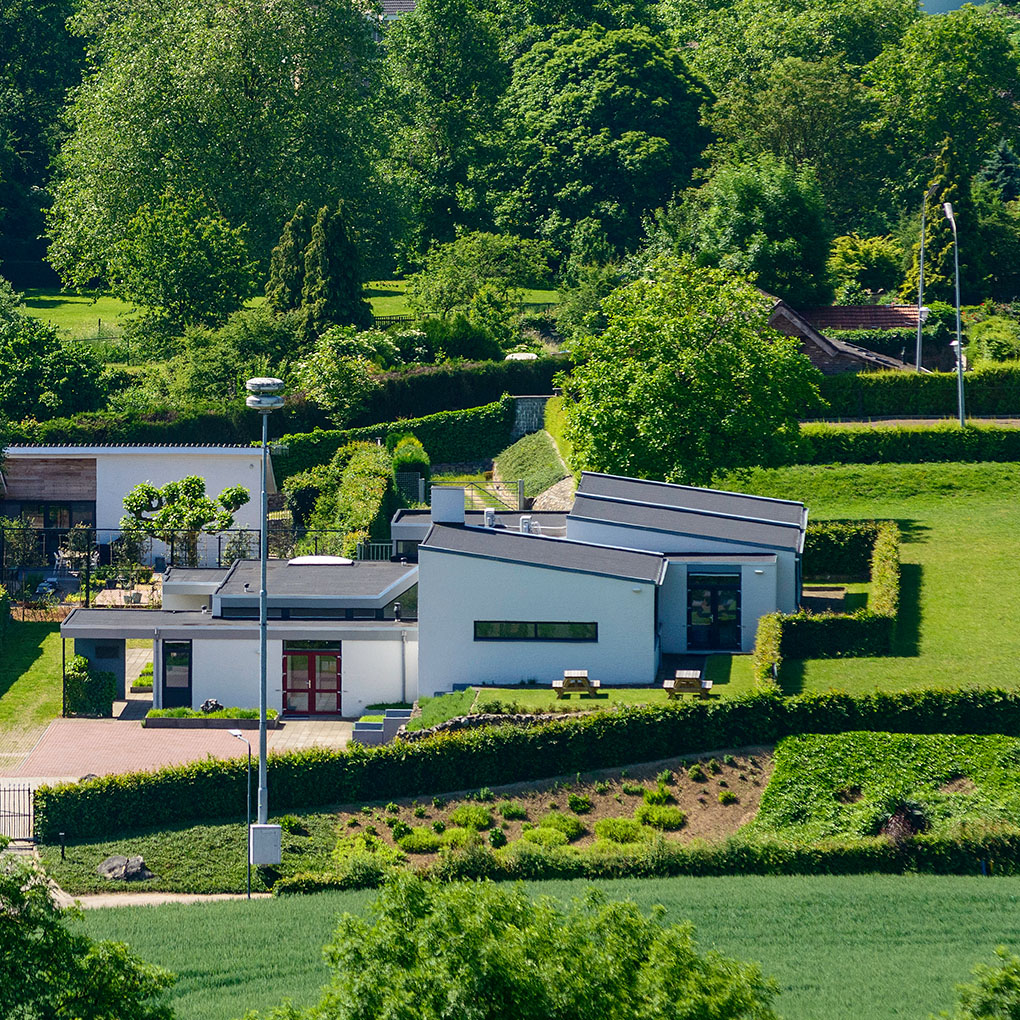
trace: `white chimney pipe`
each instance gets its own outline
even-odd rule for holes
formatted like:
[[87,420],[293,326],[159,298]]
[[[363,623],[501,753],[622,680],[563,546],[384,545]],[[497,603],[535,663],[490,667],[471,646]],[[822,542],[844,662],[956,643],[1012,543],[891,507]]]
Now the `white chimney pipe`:
[[431,518],[434,524],[456,524],[463,525],[465,521],[465,491],[463,487],[449,486],[431,486]]

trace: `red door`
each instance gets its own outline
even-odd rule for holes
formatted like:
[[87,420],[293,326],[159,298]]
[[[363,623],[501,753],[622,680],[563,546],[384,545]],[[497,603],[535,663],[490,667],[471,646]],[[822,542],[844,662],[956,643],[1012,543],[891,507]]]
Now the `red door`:
[[307,647],[317,642],[287,642],[284,649],[283,678],[284,712],[295,714],[341,714],[341,696],[340,687],[341,659],[339,643],[331,643],[329,647],[320,649]]

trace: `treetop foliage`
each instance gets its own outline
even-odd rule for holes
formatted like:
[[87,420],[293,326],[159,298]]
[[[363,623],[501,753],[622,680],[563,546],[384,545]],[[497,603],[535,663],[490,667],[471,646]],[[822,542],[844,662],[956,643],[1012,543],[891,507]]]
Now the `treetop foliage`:
[[138,483],[124,498],[125,515],[119,524],[122,530],[146,534],[165,540],[168,536],[181,532],[214,534],[233,527],[233,514],[250,500],[250,494],[246,488],[240,485],[229,487],[214,498],[206,495],[204,479],[193,475],[158,487],[149,482]]

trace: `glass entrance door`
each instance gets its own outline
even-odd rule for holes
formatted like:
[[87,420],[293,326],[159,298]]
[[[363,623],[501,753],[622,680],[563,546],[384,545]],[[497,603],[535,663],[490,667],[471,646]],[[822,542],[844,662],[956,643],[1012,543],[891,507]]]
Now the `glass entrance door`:
[[284,643],[283,684],[284,712],[300,714],[341,714],[341,694],[340,687],[341,665],[340,642],[295,641]]
[[740,574],[688,574],[688,650],[695,651],[721,650],[740,650]]
[[162,646],[163,656],[163,676],[162,707],[166,708],[183,707],[192,708],[192,645],[190,641],[175,642],[164,641]]

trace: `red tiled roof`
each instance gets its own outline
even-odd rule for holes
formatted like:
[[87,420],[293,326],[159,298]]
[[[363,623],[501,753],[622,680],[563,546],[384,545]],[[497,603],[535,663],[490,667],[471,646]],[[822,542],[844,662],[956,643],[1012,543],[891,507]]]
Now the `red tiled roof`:
[[852,306],[831,306],[810,308],[800,310],[800,315],[819,331],[837,330],[917,329],[917,307],[910,305],[854,305]]
[[414,12],[416,5],[416,0],[382,0],[382,12],[384,20],[397,17],[402,14]]

